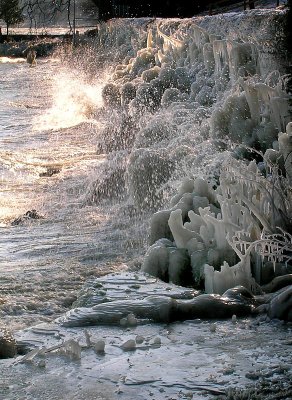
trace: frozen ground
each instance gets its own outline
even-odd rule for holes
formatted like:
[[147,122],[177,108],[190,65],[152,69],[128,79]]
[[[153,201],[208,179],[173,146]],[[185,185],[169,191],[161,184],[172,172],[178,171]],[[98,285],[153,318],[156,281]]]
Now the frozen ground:
[[[28,400],[81,399],[214,399],[220,395],[226,398],[225,394],[228,388],[241,388],[261,386],[275,390],[279,387],[278,394],[286,388],[286,397],[278,397],[288,399],[292,397],[291,376],[291,340],[292,326],[278,321],[268,322],[263,317],[254,319],[249,318],[214,322],[197,320],[168,324],[150,324],[145,321],[131,327],[93,326],[86,328],[63,328],[58,324],[41,324],[23,331],[17,339],[30,348],[44,349],[40,352],[33,351],[15,359],[2,361],[0,365],[0,398],[5,400],[24,399]],[[88,290],[82,293],[79,301],[90,303],[100,292],[99,282],[105,283],[107,299],[118,299],[121,293],[148,293],[148,286],[150,294],[168,292],[175,296],[191,296],[190,290],[152,281],[147,285],[139,280],[140,288],[131,281],[131,275],[123,275],[123,279],[128,276],[128,283],[124,284],[102,277]],[[129,340],[134,340],[136,345],[129,350],[124,350],[123,345]],[[104,352],[97,351],[97,345],[101,339],[105,342]],[[80,344],[80,354],[78,347],[73,351],[71,339]]]
[[[71,399],[212,399],[225,392],[228,387],[239,387],[253,386],[264,378],[273,382],[285,381],[291,384],[291,326],[283,326],[280,322],[268,323],[246,319],[238,321],[235,325],[230,321],[215,323],[196,321],[188,321],[179,324],[163,325],[144,325],[126,329],[105,327],[87,328],[93,341],[103,338],[106,344],[104,354],[97,354],[93,348],[86,348],[84,329],[71,329],[63,330],[56,326],[51,326],[52,331],[45,336],[34,334],[35,340],[40,339],[52,344],[59,344],[64,337],[78,339],[83,347],[81,353],[81,360],[73,360],[54,351],[22,363],[22,357],[1,363],[0,390],[4,400],[25,399],[40,399],[44,400]],[[141,334],[146,340],[133,351],[123,351],[120,346],[129,339],[134,339]],[[161,338],[161,345],[154,344],[157,337]],[[215,333],[209,330],[216,325]]]

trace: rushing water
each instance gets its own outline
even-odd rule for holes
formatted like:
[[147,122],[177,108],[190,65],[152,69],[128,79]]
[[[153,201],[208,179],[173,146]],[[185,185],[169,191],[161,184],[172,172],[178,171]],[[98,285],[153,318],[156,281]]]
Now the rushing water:
[[[90,277],[123,268],[123,264],[133,253],[131,239],[127,239],[121,214],[117,220],[118,208],[114,205],[88,205],[85,200],[89,185],[98,176],[99,167],[106,156],[96,154],[96,139],[102,124],[101,117],[96,118],[101,105],[102,78],[88,83],[81,71],[65,69],[59,59],[45,59],[39,61],[36,68],[29,68],[23,59],[13,60],[2,58],[0,62],[1,99],[0,106],[0,168],[1,172],[0,223],[0,307],[1,323],[15,329],[40,321],[50,320],[70,306],[74,300],[79,287]],[[33,208],[43,219],[24,219],[18,224],[12,223]],[[52,170],[57,173],[46,176]]]

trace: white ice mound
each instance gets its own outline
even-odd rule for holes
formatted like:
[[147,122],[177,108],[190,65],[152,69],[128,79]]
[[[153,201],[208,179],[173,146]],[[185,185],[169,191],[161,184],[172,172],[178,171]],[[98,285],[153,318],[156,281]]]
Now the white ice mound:
[[[110,275],[97,279],[92,283],[90,295],[87,288],[86,297],[81,296],[78,300],[79,307],[73,308],[64,315],[56,320],[57,323],[67,327],[99,325],[115,325],[122,328],[132,329],[127,324],[121,325],[121,319],[129,319],[129,313],[136,318],[135,331],[137,324],[144,324],[150,321],[161,323],[197,318],[230,318],[235,314],[239,316],[248,315],[254,310],[255,298],[248,290],[240,286],[225,292],[223,296],[202,294],[194,290],[163,282],[143,274],[124,273],[116,275]],[[134,350],[137,344],[142,342],[144,338],[128,339],[121,348],[125,350]],[[105,347],[102,339],[97,347],[96,342],[89,340],[90,345],[102,351]],[[160,338],[153,339],[152,345],[159,346],[161,342]],[[103,294],[101,295],[101,286]]]
[[[223,166],[220,178],[220,186],[216,193],[201,178],[194,181],[186,180],[183,184],[178,194],[174,199],[180,201],[171,209],[156,213],[152,219],[152,231],[151,236],[160,239],[150,247],[146,255],[142,268],[146,272],[164,279],[184,285],[187,280],[189,285],[198,284],[204,279],[206,292],[222,294],[229,288],[241,285],[254,292],[258,291],[258,286],[261,282],[262,271],[264,264],[260,256],[276,261],[286,259],[285,251],[290,248],[288,231],[291,212],[291,198],[290,191],[283,190],[283,183],[288,187],[289,170],[285,172],[287,176],[275,181],[267,179],[260,171],[255,162],[247,163],[230,158]],[[290,138],[289,134],[290,124],[286,133],[280,135],[280,155],[289,153]],[[218,204],[221,212],[212,213],[210,208],[217,209]],[[167,217],[170,233],[165,227]],[[164,233],[168,234],[169,239],[162,239]],[[176,255],[174,264],[172,256]],[[262,230],[270,235],[265,235]]]

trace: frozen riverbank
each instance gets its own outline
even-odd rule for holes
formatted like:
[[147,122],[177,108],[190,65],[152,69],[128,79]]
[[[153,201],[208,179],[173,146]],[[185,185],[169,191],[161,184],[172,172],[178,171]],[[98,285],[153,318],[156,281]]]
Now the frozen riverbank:
[[63,45],[63,39],[59,37],[51,37],[43,38],[31,39],[29,35],[24,35],[16,41],[12,40],[5,42],[0,42],[0,57],[12,57],[17,58],[26,57],[27,49],[32,47],[36,52],[38,57],[46,57],[50,56],[59,48]]
[[[66,280],[66,270],[86,280],[86,271],[94,277],[107,262],[117,270],[132,262],[138,272],[149,234],[151,246],[142,262],[143,270],[170,282],[218,293],[241,283],[257,293],[277,275],[289,274],[289,221],[291,217],[289,153],[291,129],[287,94],[285,90],[285,64],[277,47],[283,12],[253,12],[184,20],[117,20],[101,26],[92,50],[80,48],[75,55],[76,65],[92,71],[101,58],[106,68],[102,82],[81,85],[62,102],[56,101],[49,131],[47,135],[52,164],[62,158],[61,171],[45,186],[40,175],[47,162],[23,163],[29,172],[27,180],[34,183],[34,195],[31,202],[48,218],[30,226],[33,233],[51,232],[52,236],[32,245],[27,234],[23,236],[24,246],[9,244],[24,267],[33,259],[36,267],[41,257],[45,264],[43,271],[32,271],[32,279],[38,288],[51,288],[46,302],[52,320],[65,309],[58,306]],[[269,380],[268,386],[280,381],[279,393],[291,384],[289,352],[291,325],[265,319],[239,319],[237,315],[226,321],[191,321],[158,324],[146,323],[133,326],[91,326],[101,321],[90,318],[96,300],[88,285],[74,305],[86,309],[68,312],[68,316],[86,314],[87,331],[74,325],[63,327],[57,321],[16,333],[17,339],[34,344],[38,349],[29,355],[1,362],[4,399],[20,399],[24,389],[29,400],[41,395],[45,398],[140,398],[211,398],[217,394],[224,394],[228,387],[243,387],[255,381]],[[2,313],[15,319],[24,310],[19,303],[5,309],[5,299]],[[32,300],[28,283],[26,304],[43,314],[41,292],[36,303]],[[118,312],[108,287],[105,301],[117,321]],[[123,287],[120,294],[123,300],[138,287]],[[69,126],[58,128],[59,115],[68,116]],[[17,158],[9,148],[5,166]],[[270,179],[269,166],[278,160],[279,164]],[[12,218],[5,215],[5,228],[10,232]],[[272,240],[280,224],[283,236],[276,236],[276,244]],[[62,275],[49,274],[52,264]],[[43,157],[43,135],[37,149]],[[246,149],[254,146],[257,154],[253,157]],[[8,259],[13,278],[15,263]],[[27,232],[25,225],[16,228],[18,232]],[[98,282],[93,282],[93,288],[103,291]],[[70,76],[69,88],[78,81]],[[72,285],[73,297],[80,286]],[[81,117],[72,130],[72,120]],[[105,343],[105,354],[97,351]],[[20,276],[30,277],[24,268]],[[72,99],[74,107],[67,112]],[[29,380],[24,375],[33,371]],[[147,218],[156,211],[151,222]],[[276,262],[275,269],[268,258]],[[254,243],[264,244],[255,249]],[[63,76],[62,85],[69,80]]]

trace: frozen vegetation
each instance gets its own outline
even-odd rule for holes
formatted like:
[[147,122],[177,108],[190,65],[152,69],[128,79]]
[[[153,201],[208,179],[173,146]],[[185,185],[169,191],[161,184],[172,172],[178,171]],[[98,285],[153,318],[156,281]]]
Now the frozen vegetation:
[[[282,44],[284,12],[255,11],[245,14],[241,13],[183,20],[114,20],[99,27],[96,46],[99,50],[112,49],[118,63],[102,92],[105,107],[113,116],[111,124],[106,126],[100,138],[99,152],[110,152],[120,167],[111,172],[111,180],[119,192],[126,193],[137,211],[143,213],[146,208],[153,211],[150,230],[150,246],[144,258],[142,271],[165,281],[204,290],[208,293],[222,294],[227,290],[236,286],[243,286],[255,294],[291,284],[291,190],[292,124],[290,120],[289,97],[286,91],[287,77],[286,73],[287,56]],[[92,201],[100,201],[100,185],[98,181],[90,194]],[[277,286],[268,283],[280,276]],[[291,312],[285,313],[285,319],[291,320]],[[291,285],[286,294],[290,299]]]

